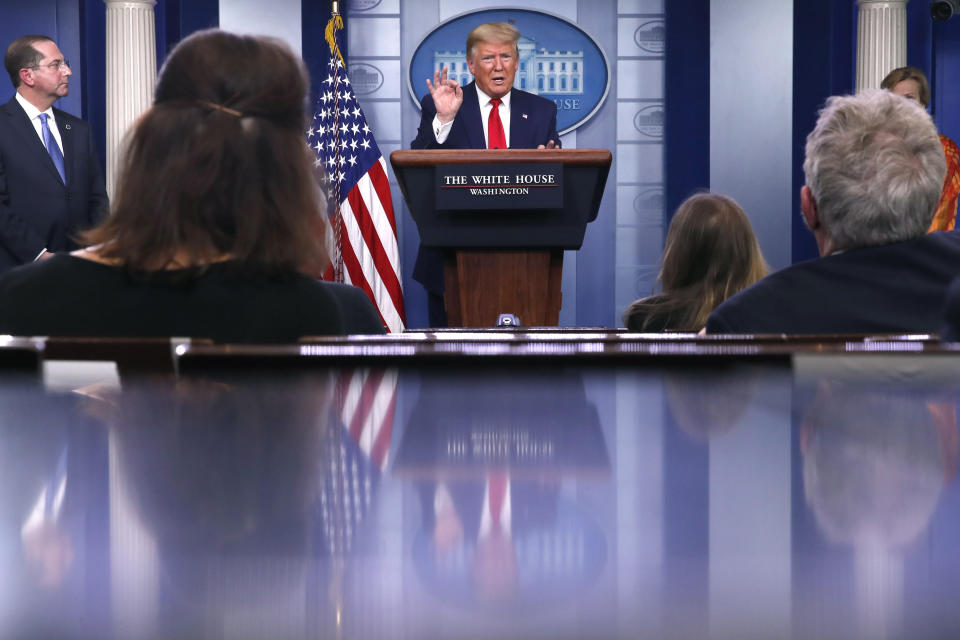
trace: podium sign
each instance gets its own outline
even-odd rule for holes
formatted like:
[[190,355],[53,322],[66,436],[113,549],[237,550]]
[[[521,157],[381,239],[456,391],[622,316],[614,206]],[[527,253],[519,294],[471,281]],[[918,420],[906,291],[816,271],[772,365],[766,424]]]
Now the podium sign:
[[526,326],[556,326],[559,320],[563,251],[581,248],[587,224],[596,217],[613,157],[608,149],[508,149],[502,150],[395,150],[390,157],[402,194],[417,225],[422,246],[437,249],[444,263],[444,298],[450,327],[492,327],[500,313],[513,313]]
[[435,170],[436,188],[436,209],[444,210],[563,209],[563,166],[559,163],[524,163],[503,165],[457,164],[438,165]]

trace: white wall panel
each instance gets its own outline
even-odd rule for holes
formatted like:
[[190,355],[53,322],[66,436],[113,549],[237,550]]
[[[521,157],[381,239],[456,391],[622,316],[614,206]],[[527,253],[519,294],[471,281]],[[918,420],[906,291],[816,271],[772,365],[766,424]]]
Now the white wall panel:
[[662,250],[662,238],[661,225],[652,226],[635,224],[636,225],[618,225],[616,231],[616,245],[618,266],[625,266],[642,264],[651,257],[658,257]]
[[[621,17],[618,21],[618,34],[617,43],[619,56],[638,56],[643,57],[662,56],[664,52],[664,42],[663,35],[664,21],[661,15],[641,18],[631,18]],[[654,32],[660,30],[659,38],[654,39]]]
[[[362,105],[371,98],[381,99],[383,98],[398,99],[406,89],[400,60],[378,59],[365,59],[352,56],[347,60],[349,74],[356,94]],[[358,78],[358,72],[362,72],[365,77],[371,77],[371,82],[361,82],[362,78]]]
[[617,137],[619,141],[663,142],[663,128],[664,106],[663,101],[651,102],[633,102],[619,101],[617,105]]
[[626,144],[618,144],[616,150],[616,180],[618,184],[631,182],[658,183],[663,181],[663,148],[661,144],[648,145]]
[[398,101],[377,102],[371,101],[365,102],[361,101],[361,105],[370,127],[374,134],[379,146],[383,149],[381,142],[393,141],[400,142],[400,129],[396,124],[400,118],[400,105]]
[[616,190],[616,200],[619,204],[617,214],[617,225],[623,225],[630,224],[641,225],[648,228],[662,228],[663,200],[663,187],[660,183],[653,185],[617,185]]
[[399,18],[362,17],[357,16],[347,21],[349,50],[352,55],[357,55],[378,57],[383,56],[400,56],[400,28]]
[[614,79],[617,90],[616,94],[618,99],[662,99],[664,94],[663,81],[663,60],[619,60],[616,65],[615,75]]
[[279,38],[285,41],[299,54],[302,50],[301,0],[273,0],[266,2],[259,0],[219,0],[219,24],[222,29],[243,33],[264,34]]
[[397,14],[400,10],[400,0],[348,0],[347,5],[348,14],[352,16],[357,15],[384,14]]
[[664,0],[619,0],[618,5],[618,13],[625,14],[635,13],[652,14],[662,14],[664,10]]
[[[497,7],[508,6],[514,9],[532,9],[547,12],[564,17],[575,22],[577,15],[577,0],[531,0],[513,5],[505,2],[496,2],[490,3],[490,7]],[[439,4],[441,20],[445,20],[465,12],[484,9],[488,7],[481,6],[474,0],[440,0]]]

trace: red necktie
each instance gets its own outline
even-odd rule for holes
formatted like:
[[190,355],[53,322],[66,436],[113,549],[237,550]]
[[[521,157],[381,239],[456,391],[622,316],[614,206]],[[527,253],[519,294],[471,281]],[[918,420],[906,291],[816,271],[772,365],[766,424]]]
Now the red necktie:
[[494,98],[489,101],[492,106],[488,120],[488,149],[507,149],[504,130],[499,114],[498,108],[502,100]]

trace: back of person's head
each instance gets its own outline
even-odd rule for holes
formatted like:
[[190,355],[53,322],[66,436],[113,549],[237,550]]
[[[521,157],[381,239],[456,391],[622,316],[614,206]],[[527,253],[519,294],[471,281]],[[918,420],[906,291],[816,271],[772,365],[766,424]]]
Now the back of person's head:
[[472,59],[474,53],[474,49],[479,43],[498,44],[513,44],[516,52],[518,53],[518,42],[520,38],[520,33],[512,24],[500,22],[501,23],[485,23],[478,26],[472,30],[468,36],[466,44],[467,54],[467,59]]
[[[766,273],[767,267],[746,213],[732,198],[718,194],[696,194],[684,201],[674,215],[668,230],[659,278],[663,294],[655,300],[661,311],[670,311],[677,320],[676,330],[695,331],[703,327],[710,312],[724,300],[762,278]],[[654,301],[637,301],[627,312],[627,316],[637,307]]]
[[804,169],[808,186],[815,201],[823,231],[832,241],[836,250],[887,244],[923,235],[929,227],[939,200],[946,168],[943,149],[931,118],[919,104],[884,90],[868,90],[853,96],[836,96],[828,99],[815,127],[807,139]]
[[22,36],[14,40],[7,48],[4,58],[4,65],[14,87],[18,88],[22,82],[19,73],[21,69],[35,67],[43,58],[43,54],[32,46],[36,43],[44,41],[53,41],[48,36],[35,34]]
[[922,70],[911,66],[907,66],[897,68],[889,72],[881,82],[880,87],[889,91],[893,91],[897,84],[904,81],[911,80],[916,81],[918,92],[917,99],[921,105],[925,107],[929,104],[930,98],[930,92],[928,80]]
[[323,259],[317,223],[323,202],[305,142],[308,79],[303,64],[283,42],[272,38],[238,35],[218,30],[205,30],[187,37],[172,50],[159,74],[153,106],[139,120],[129,139],[110,218],[83,238],[89,243],[102,245],[101,253],[133,270],[155,270],[173,265],[191,267],[226,258],[252,263],[270,272],[288,272]]

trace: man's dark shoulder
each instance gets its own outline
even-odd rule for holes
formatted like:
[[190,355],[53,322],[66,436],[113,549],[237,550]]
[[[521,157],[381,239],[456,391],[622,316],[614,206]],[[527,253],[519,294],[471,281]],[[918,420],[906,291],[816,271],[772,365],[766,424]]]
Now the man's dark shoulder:
[[26,117],[26,114],[22,107],[17,100],[16,93],[15,93],[4,103],[0,104],[0,112],[3,112],[11,114],[22,114]]
[[85,121],[78,117],[54,107],[53,109],[55,117],[58,123],[65,123],[85,131],[87,130],[89,126]]
[[960,229],[930,233],[923,237],[924,242],[932,244],[939,245],[952,250],[960,250]]
[[333,297],[339,309],[344,332],[350,334],[384,334],[385,330],[378,313],[365,292],[356,286],[338,283],[324,282],[323,286]]
[[66,254],[56,254],[50,258],[20,265],[0,274],[0,289],[6,289],[32,283],[38,280],[59,278],[61,274],[74,271],[75,265],[84,264],[90,261],[83,261]]
[[785,267],[735,295],[717,307],[708,319],[707,333],[857,333],[875,331],[933,331],[930,319],[938,313],[947,286],[954,277],[960,276],[960,231],[939,232],[885,245],[858,248]]
[[12,313],[17,314],[21,312],[23,305],[60,297],[59,293],[65,290],[70,290],[71,294],[79,295],[83,278],[78,276],[92,263],[64,254],[57,254],[48,259],[20,265],[6,271],[0,277],[0,317],[7,317]]
[[[9,101],[0,105],[0,127],[9,128],[17,126],[21,124],[29,124],[26,114],[14,97]],[[19,139],[12,136],[4,135],[0,140],[0,142],[14,143],[19,144]]]
[[767,276],[758,282],[735,294],[717,306],[708,318],[706,326],[707,333],[735,333],[744,332],[755,333],[780,331],[768,328],[767,323],[772,322],[775,326],[780,313],[788,313],[794,303],[793,294],[806,288],[802,284],[809,278],[811,270],[817,270],[823,266],[819,258],[786,267]]

